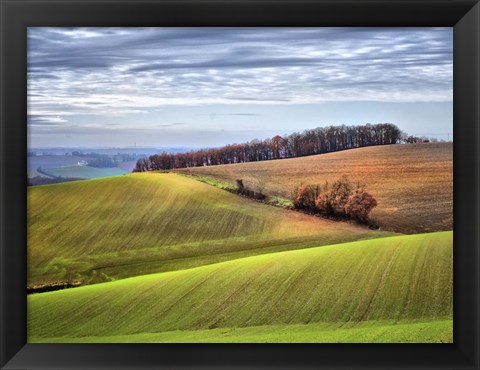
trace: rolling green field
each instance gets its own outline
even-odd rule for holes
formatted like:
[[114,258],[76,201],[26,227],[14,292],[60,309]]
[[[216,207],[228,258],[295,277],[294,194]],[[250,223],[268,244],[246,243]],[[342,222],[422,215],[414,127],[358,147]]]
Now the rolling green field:
[[198,342],[341,343],[365,342],[440,343],[453,341],[453,231],[406,235],[371,229],[353,222],[334,221],[257,202],[218,188],[219,184],[173,173],[138,173],[114,177],[28,187],[28,285],[33,286],[62,282],[81,282],[82,287],[28,295],[28,342],[124,343],[135,342]]
[[270,325],[254,327],[209,329],[208,330],[178,331],[98,337],[67,337],[45,338],[40,339],[40,343],[177,343],[448,343],[452,342],[452,320],[438,320],[423,322],[364,322],[356,324],[308,324]]
[[141,173],[115,177],[32,187],[28,188],[28,285],[80,279],[86,284],[102,282],[158,272],[184,269],[254,255],[387,236],[393,233],[376,231],[351,223],[332,221],[262,204],[180,175],[169,173]]
[[182,270],[153,274],[66,290],[28,296],[28,342],[163,342],[311,342],[452,342],[453,283],[453,232],[440,232],[427,234],[388,237],[334,245],[259,255]]

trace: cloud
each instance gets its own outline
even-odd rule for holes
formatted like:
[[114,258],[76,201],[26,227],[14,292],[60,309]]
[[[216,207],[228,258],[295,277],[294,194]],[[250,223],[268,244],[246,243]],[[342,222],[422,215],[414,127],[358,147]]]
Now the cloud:
[[180,122],[176,123],[173,123],[159,124],[154,125],[157,127],[163,127],[161,128],[169,127],[173,127],[178,126],[185,125],[185,123],[181,123]]
[[231,113],[228,115],[235,116],[249,116],[247,117],[254,116],[261,116],[261,114],[253,113]]
[[131,72],[140,72],[156,70],[185,69],[215,69],[232,68],[236,69],[265,68],[290,67],[305,66],[310,66],[318,64],[318,60],[314,58],[255,58],[244,60],[239,59],[227,60],[223,59],[210,60],[202,62],[192,63],[167,63],[147,64],[137,67],[131,69]]
[[[452,28],[47,28],[41,27],[28,29],[28,92],[29,124],[34,125],[70,124],[81,121],[77,117],[84,115],[111,118],[146,114],[160,108],[176,106],[199,106],[207,104],[315,104],[342,101],[413,102],[451,102],[453,93],[452,74]],[[250,113],[235,112],[231,115],[246,116]],[[168,123],[158,127],[174,127],[174,123]]]
[[251,103],[252,102],[276,103],[286,102],[290,102],[293,100],[265,96],[265,97],[261,98],[260,96],[259,98],[253,97],[226,97],[226,100],[237,101],[242,101]]
[[207,116],[211,118],[213,117],[220,116],[243,116],[248,117],[261,116],[261,114],[257,113],[250,113],[246,112],[248,113],[226,113],[220,114],[216,113],[202,114],[195,114],[198,116]]
[[28,117],[28,121],[30,125],[35,126],[54,126],[62,124],[67,122],[69,121],[59,116],[51,115],[29,115]]

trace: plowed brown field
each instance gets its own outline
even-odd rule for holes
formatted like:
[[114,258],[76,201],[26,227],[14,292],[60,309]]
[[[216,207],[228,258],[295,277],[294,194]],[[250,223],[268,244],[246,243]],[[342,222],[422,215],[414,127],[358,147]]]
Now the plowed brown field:
[[267,194],[288,197],[296,186],[302,183],[322,183],[326,180],[330,182],[344,174],[348,175],[351,180],[364,183],[377,200],[379,205],[372,211],[371,217],[384,229],[405,233],[417,233],[449,230],[453,230],[453,143],[429,143],[425,144],[391,145],[355,149],[306,157],[246,163],[175,170],[179,172],[211,177],[234,184],[236,179],[243,179],[245,186],[252,188],[263,183]]

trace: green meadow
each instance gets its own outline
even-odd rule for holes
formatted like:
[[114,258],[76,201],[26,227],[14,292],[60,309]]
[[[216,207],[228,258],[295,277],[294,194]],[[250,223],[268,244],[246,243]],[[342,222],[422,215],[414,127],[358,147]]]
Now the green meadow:
[[179,331],[99,337],[62,337],[42,339],[41,343],[177,343],[448,343],[452,342],[452,332],[453,324],[452,320],[426,322],[408,322],[403,323],[389,322],[364,322],[354,326],[342,324],[302,324],[280,325],[269,325],[257,327],[233,328],[228,328],[188,331]]
[[[321,332],[326,331],[326,338],[341,342],[364,335],[380,342],[389,342],[407,335],[410,327],[414,329],[409,335],[409,341],[452,341],[452,232],[442,232],[429,234],[392,237],[255,256],[184,270],[153,274],[106,283],[29,296],[28,332],[30,341],[38,343],[53,337],[60,341],[83,341],[100,342],[113,337],[118,337],[116,341],[138,339],[169,341],[169,332],[180,341],[201,341],[207,329],[216,329],[209,337],[209,341],[237,341],[244,333],[249,341],[292,341],[313,340]],[[441,334],[437,339],[432,332]]]
[[453,235],[451,231],[409,235],[396,234],[385,230],[371,230],[355,223],[334,221],[253,201],[192,178],[170,173],[144,173],[32,187],[28,188],[28,284],[33,285],[77,280],[83,282],[81,287],[28,295],[28,342],[35,342],[303,342],[332,343],[355,342],[453,342]]
[[29,285],[76,279],[80,279],[89,284],[163,271],[176,270],[259,254],[392,235],[390,232],[373,231],[351,223],[335,222],[275,207],[264,205],[181,175],[164,173],[142,173],[106,178],[32,187],[28,188],[28,214],[29,220],[28,247]]

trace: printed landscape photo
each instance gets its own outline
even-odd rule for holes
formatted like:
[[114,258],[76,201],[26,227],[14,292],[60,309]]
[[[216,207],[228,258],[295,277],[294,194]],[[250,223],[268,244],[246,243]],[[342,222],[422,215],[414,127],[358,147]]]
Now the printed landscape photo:
[[33,28],[28,28],[28,153],[27,178],[28,230],[27,263],[28,343],[453,343],[453,28]]

